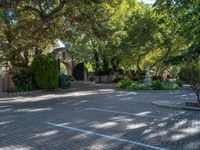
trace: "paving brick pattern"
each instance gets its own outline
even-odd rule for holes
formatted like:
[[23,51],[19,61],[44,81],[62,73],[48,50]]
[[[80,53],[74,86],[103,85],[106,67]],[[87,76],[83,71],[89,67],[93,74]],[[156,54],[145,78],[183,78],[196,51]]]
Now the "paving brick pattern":
[[152,101],[164,100],[181,101],[195,100],[195,96],[190,90],[184,89],[177,91],[124,91],[116,89],[111,85],[103,85],[78,83],[72,88],[68,90],[57,91],[49,93],[42,93],[30,96],[4,97],[0,97],[0,150],[27,150],[31,149],[44,150],[75,150],[79,149],[84,150],[148,150],[152,148],[139,145],[130,144],[130,143],[86,133],[72,130],[47,124],[47,122],[75,128],[110,136],[137,142],[165,149],[176,150],[200,150],[200,112],[165,108],[158,107],[151,104]]

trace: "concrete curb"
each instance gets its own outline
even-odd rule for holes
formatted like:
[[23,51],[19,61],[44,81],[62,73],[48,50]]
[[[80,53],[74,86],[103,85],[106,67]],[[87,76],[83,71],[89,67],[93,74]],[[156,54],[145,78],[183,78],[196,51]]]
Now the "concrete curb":
[[42,90],[37,90],[33,91],[29,91],[21,92],[7,93],[9,92],[0,93],[0,96],[5,96],[9,97],[16,96],[24,96],[34,94],[38,94],[44,91]]
[[200,111],[200,108],[198,108],[190,106],[185,106],[185,102],[178,102],[164,101],[156,101],[151,103],[154,104],[152,105],[163,107],[177,109],[191,110],[196,111]]

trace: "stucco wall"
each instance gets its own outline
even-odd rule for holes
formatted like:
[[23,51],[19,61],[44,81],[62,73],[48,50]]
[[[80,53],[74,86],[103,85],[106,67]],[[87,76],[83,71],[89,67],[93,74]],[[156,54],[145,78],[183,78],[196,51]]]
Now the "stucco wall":
[[6,92],[7,90],[15,87],[13,81],[12,83],[11,77],[8,71],[7,73],[5,73],[1,75],[0,76],[0,92]]

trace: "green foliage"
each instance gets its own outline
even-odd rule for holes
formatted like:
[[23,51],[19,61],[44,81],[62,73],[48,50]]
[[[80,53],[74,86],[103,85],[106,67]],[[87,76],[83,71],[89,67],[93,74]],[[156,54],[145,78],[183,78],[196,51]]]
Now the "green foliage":
[[31,65],[31,69],[33,73],[35,78],[36,86],[40,89],[45,89],[49,90],[58,88],[58,73],[59,75],[58,68],[58,63],[52,56],[46,55],[40,55],[35,57]]
[[[12,67],[23,66],[28,66],[32,59],[32,52],[38,50],[46,52],[56,45],[56,40],[61,40],[69,45],[74,57],[77,62],[88,62],[94,66],[96,74],[101,75],[106,75],[116,71],[120,68],[123,68],[124,72],[130,70],[141,72],[149,65],[156,70],[156,75],[165,70],[171,67],[164,64],[176,64],[188,60],[199,59],[200,49],[199,41],[200,37],[200,28],[199,23],[200,17],[199,13],[200,7],[200,0],[185,1],[187,0],[156,0],[156,4],[152,6],[147,4],[140,3],[136,0],[116,0],[108,1],[104,0],[80,1],[70,1],[58,0],[52,1],[48,0],[46,1],[18,1],[13,3],[12,1],[2,1],[0,7],[0,26],[3,30],[0,30],[0,57]],[[137,72],[137,80],[142,81],[142,75]],[[127,77],[133,79],[132,73]],[[61,72],[64,72],[63,67],[61,65]]]
[[66,64],[60,63],[60,74],[63,74],[67,75],[67,69],[65,65]]
[[119,68],[119,59],[116,57],[115,57],[111,59],[111,64],[114,72],[117,72]]
[[152,89],[151,86],[147,85],[146,85],[143,83],[135,82],[131,84],[128,88],[128,89],[133,90],[151,90]]
[[11,93],[23,92],[26,91],[21,89],[21,88],[14,87],[16,88],[7,89],[9,90],[6,92]]
[[117,84],[117,87],[124,89],[129,88],[127,87],[131,86],[132,82],[133,83],[132,81],[127,79],[122,79],[124,80],[120,80]]
[[162,90],[176,90],[180,89],[180,86],[178,84],[174,83],[167,82],[169,83],[162,84]]
[[71,82],[67,77],[67,75],[63,74],[62,73],[59,77],[60,85],[59,86],[63,89],[67,89],[71,86]]
[[100,68],[99,68],[95,70],[95,75],[104,75],[104,73],[102,69]]
[[166,82],[162,82],[159,80],[157,80],[152,83],[152,85],[147,85],[143,83],[139,82],[135,82],[130,80],[124,79],[125,80],[120,80],[117,85],[117,87],[125,89],[136,90],[176,90],[180,88],[177,84],[171,82],[165,81]]
[[93,82],[94,80],[95,82],[95,79],[92,75],[90,78],[89,76],[89,81]]
[[112,68],[105,68],[107,69],[103,68],[105,69],[98,68],[95,72],[95,75],[110,75],[114,73],[112,72],[114,72]]
[[199,104],[200,102],[200,61],[192,64],[189,64],[181,69],[179,75],[180,79],[191,85],[191,87],[195,93],[197,97]]
[[200,63],[195,63],[197,64],[193,63],[195,64],[189,64],[186,66],[180,69],[179,75],[180,79],[188,83],[196,83],[196,84],[200,83],[199,80],[200,82]]
[[181,0],[166,0],[168,1],[156,0],[156,4],[154,7],[158,8],[160,14],[161,13],[166,13],[168,17],[174,18],[167,21],[172,23],[173,27],[172,31],[179,39],[183,39],[183,43],[182,41],[181,43],[181,47],[176,50],[181,49],[181,53],[176,53],[172,55],[165,60],[165,63],[172,64],[179,64],[184,62],[188,62],[192,60],[198,60],[200,55],[200,45],[199,41],[200,37],[200,29],[199,31],[200,26],[199,22],[200,18],[199,12],[200,6],[200,1],[198,0],[187,1]]
[[94,54],[95,58],[94,56],[95,60],[95,75],[109,75],[114,73],[115,71],[116,69],[117,71],[117,64],[115,63],[118,63],[114,61],[116,60],[114,60],[110,62],[110,61],[107,55],[103,53],[103,54],[95,52]]
[[152,80],[160,80],[161,82],[162,78],[163,77],[159,76],[153,75],[152,78]]
[[177,90],[182,86],[180,86],[176,83],[171,82],[167,80],[162,81],[160,80],[157,80],[153,81],[153,82],[151,86],[154,90]]
[[182,88],[183,84],[181,81],[177,80],[176,83],[180,88],[181,86]]
[[[132,67],[136,70],[139,71],[143,70],[146,65],[150,63],[153,63],[149,57],[149,56],[153,55],[151,54],[152,52],[155,56],[156,55],[158,54],[153,52],[161,46],[160,41],[162,37],[161,31],[159,27],[159,19],[157,15],[153,9],[147,5],[143,5],[141,4],[132,14],[128,19],[126,22],[126,25],[124,29],[126,33],[126,35],[123,39],[121,43],[121,47],[123,51],[122,60],[121,65],[125,67]],[[157,58],[155,59],[154,57],[154,60],[157,60]]]
[[107,58],[104,54],[102,60],[103,61],[102,66],[102,70],[105,75],[108,75],[109,73],[109,63]]
[[19,91],[29,91],[34,89],[35,87],[33,80],[33,75],[31,71],[27,70],[22,70],[19,72],[14,73],[12,77],[12,81],[13,81],[16,87],[16,88],[12,90],[16,91],[14,90]]
[[158,90],[162,89],[163,85],[162,87],[162,84],[160,80],[156,80],[152,82],[152,88],[156,90]]
[[118,77],[113,80],[114,83],[118,83],[120,81],[126,79],[123,77]]
[[[34,50],[48,51],[56,45],[56,37],[64,41],[72,41],[74,47],[75,39],[79,36],[80,38],[83,34],[92,35],[98,33],[97,30],[101,24],[101,26],[106,26],[101,22],[103,22],[103,18],[107,17],[104,12],[105,12],[104,3],[108,3],[105,0],[101,1],[68,1],[62,0],[32,1],[17,1],[13,3],[13,1],[1,1],[0,8],[0,28],[1,26],[0,35],[0,51],[5,51],[6,61],[15,65],[20,63],[20,65],[24,64],[28,65],[31,59],[31,55]],[[83,44],[81,50],[85,50],[88,48],[83,48]],[[17,61],[19,57],[20,61]],[[78,53],[81,54],[86,54],[84,53]],[[108,33],[105,32],[101,34]],[[15,60],[10,58],[15,58]]]
[[124,74],[124,70],[120,68],[117,70],[117,72],[119,75],[123,75]]
[[69,81],[74,81],[74,80],[73,76],[69,75],[67,77]]
[[152,88],[148,85],[143,84],[145,83],[134,82],[130,80],[126,79],[122,79],[124,80],[120,80],[117,85],[117,87],[124,89],[137,90],[151,90]]

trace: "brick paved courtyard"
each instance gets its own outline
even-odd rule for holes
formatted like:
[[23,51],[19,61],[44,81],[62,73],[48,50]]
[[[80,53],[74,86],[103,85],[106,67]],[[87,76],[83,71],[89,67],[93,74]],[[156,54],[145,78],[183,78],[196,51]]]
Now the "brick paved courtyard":
[[114,89],[112,85],[79,84],[75,84],[73,88],[69,90],[49,93],[43,93],[39,95],[7,98],[0,98],[0,150],[30,150],[28,149],[72,150],[81,149],[86,150],[90,149],[127,150],[163,150],[167,149],[176,150],[200,150],[200,112],[165,108],[158,107],[151,104],[152,101],[163,100],[181,101],[194,100],[195,98],[194,94],[189,90],[169,91],[122,91]]

